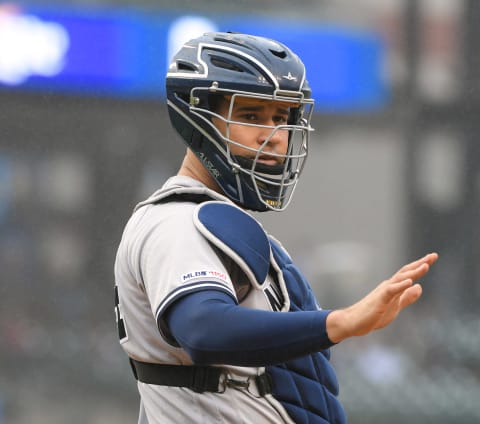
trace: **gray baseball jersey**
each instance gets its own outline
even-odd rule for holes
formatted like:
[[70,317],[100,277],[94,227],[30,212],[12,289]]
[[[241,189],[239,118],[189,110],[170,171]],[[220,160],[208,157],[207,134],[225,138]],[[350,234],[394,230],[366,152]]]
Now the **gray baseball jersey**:
[[[214,249],[194,225],[193,214],[197,205],[189,202],[168,202],[155,204],[155,200],[163,193],[176,187],[186,187],[207,190],[200,182],[185,176],[176,176],[169,179],[162,189],[137,207],[126,226],[118,250],[115,265],[115,276],[117,295],[116,312],[121,345],[129,357],[144,362],[181,365],[191,365],[192,361],[184,350],[176,345],[162,319],[162,315],[172,300],[191,291],[218,285],[229,292],[242,306],[259,309],[272,310],[272,296],[276,296],[277,304],[283,304],[282,310],[288,310],[288,299],[279,299],[286,290],[275,288],[274,281],[267,281],[264,289],[253,288],[241,270],[225,255]],[[269,423],[292,422],[281,405],[270,394],[260,398],[253,388],[247,390],[228,387],[224,393],[198,393],[186,388],[168,387],[137,382],[141,399],[139,424],[197,423]],[[218,364],[229,371],[239,380],[262,373],[264,368],[234,367]],[[208,191],[214,198],[230,201],[219,194]]]

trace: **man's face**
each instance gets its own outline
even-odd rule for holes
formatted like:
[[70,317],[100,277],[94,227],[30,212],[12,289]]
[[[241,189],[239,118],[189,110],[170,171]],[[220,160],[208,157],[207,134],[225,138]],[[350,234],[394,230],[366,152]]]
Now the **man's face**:
[[[274,131],[272,136],[273,127],[287,124],[289,113],[289,108],[296,105],[292,103],[240,97],[235,97],[232,113],[228,118],[231,97],[225,97],[220,103],[217,113],[225,118],[236,122],[228,124],[219,118],[212,118],[213,122],[222,134],[238,144],[230,143],[230,151],[232,156],[240,156],[253,159],[257,156],[257,150],[264,145],[257,161],[267,165],[276,165],[284,162],[284,156],[287,152],[288,146],[289,130],[281,129]],[[241,124],[255,124],[259,126],[250,126]],[[269,128],[260,126],[269,126]]]

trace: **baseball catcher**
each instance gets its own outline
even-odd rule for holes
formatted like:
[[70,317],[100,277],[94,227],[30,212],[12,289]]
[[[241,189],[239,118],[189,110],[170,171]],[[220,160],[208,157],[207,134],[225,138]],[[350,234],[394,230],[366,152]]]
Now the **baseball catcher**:
[[168,108],[171,123],[186,145],[186,153],[179,171],[146,200],[137,205],[125,228],[115,262],[115,294],[117,323],[121,345],[129,357],[140,395],[139,424],[198,423],[346,423],[346,415],[338,399],[338,382],[330,361],[330,348],[348,337],[364,335],[390,324],[404,308],[415,302],[421,296],[421,286],[414,282],[425,275],[439,255],[433,253],[406,265],[355,304],[339,310],[321,309],[310,286],[281,243],[266,231],[250,211],[282,211],[288,206],[303,170],[307,155],[314,101],[306,77],[304,64],[288,47],[274,40],[237,33],[209,33],[186,43],[174,57],[166,77]]

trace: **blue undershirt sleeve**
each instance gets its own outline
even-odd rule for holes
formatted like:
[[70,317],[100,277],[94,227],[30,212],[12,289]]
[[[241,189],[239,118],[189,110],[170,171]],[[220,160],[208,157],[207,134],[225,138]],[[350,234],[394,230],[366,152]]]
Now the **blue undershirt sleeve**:
[[237,305],[233,298],[220,291],[214,290],[206,290],[188,294],[175,302],[166,313],[165,320],[173,336],[178,343],[190,356],[195,364],[227,364],[241,366],[265,366],[283,362],[314,352],[331,347],[334,343],[329,340],[326,330],[326,320],[329,310],[293,312],[285,313],[251,309]]

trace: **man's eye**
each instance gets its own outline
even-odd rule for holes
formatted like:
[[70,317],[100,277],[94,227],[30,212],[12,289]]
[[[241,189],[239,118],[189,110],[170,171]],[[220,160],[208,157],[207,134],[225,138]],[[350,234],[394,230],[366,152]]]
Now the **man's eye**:
[[281,115],[283,116],[277,116],[274,118],[274,122],[278,125],[282,125],[287,123],[289,117]]
[[241,119],[245,121],[254,121],[258,120],[258,118],[256,114],[252,113],[248,113],[241,116]]

